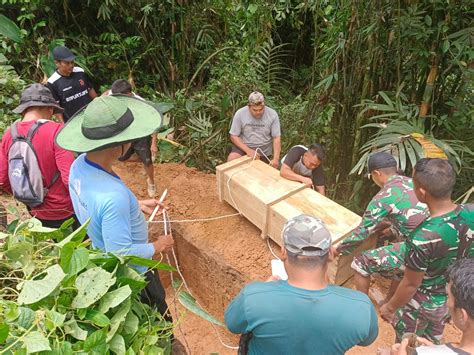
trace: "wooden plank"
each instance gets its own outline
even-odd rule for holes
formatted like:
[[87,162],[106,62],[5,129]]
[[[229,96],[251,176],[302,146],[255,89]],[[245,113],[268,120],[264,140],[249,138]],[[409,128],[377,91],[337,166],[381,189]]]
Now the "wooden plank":
[[223,195],[224,187],[227,181],[226,180],[223,175],[224,172],[232,169],[238,166],[240,166],[253,160],[251,158],[247,156],[242,156],[244,157],[239,158],[218,166],[216,168],[217,185],[218,191],[219,201],[223,202]]
[[331,234],[334,245],[335,244],[349,234],[361,222],[361,217],[326,197],[310,189],[305,189],[272,206],[269,221],[269,234],[273,240],[281,246],[282,242],[280,234],[284,224],[288,220],[301,214],[306,214],[315,216],[324,221]]
[[350,279],[353,275],[354,271],[351,267],[352,262],[354,257],[358,256],[362,252],[366,250],[374,249],[376,247],[377,239],[377,235],[373,235],[368,238],[352,253],[348,255],[339,256],[338,259],[333,262],[329,269],[329,275],[331,282],[336,284],[341,285]]
[[299,185],[301,186],[297,186],[293,189],[287,192],[281,196],[267,203],[266,206],[265,220],[263,221],[263,225],[261,237],[266,238],[267,237],[268,229],[269,218],[271,209],[270,207],[279,202],[300,191],[305,188],[305,185],[301,184]]
[[[262,230],[263,238],[267,235],[278,244],[282,245],[281,233],[284,225],[288,220],[301,214],[313,215],[324,221],[332,236],[333,246],[337,244],[360,224],[361,217],[333,201],[299,183],[282,178],[279,171],[260,161],[247,158],[241,158],[217,167],[217,174],[219,193],[225,201],[229,203],[251,222]],[[341,257],[330,265],[331,280],[340,285],[353,275],[350,265],[353,257],[362,251],[374,246],[374,242],[371,239],[358,248],[353,255]]]

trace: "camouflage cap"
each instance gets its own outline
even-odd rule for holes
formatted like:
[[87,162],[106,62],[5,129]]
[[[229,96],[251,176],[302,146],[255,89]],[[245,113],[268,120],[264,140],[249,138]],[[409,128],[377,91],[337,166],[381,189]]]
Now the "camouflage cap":
[[282,234],[285,248],[290,252],[297,255],[306,256],[322,256],[327,254],[331,246],[332,238],[323,221],[316,217],[303,214],[289,220],[284,226]]
[[264,103],[264,98],[263,94],[257,91],[254,91],[249,95],[248,102],[249,105],[259,105]]

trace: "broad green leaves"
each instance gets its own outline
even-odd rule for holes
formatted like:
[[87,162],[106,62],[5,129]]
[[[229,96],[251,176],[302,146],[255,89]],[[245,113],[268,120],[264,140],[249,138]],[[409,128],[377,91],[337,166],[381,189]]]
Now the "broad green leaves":
[[109,292],[101,299],[99,307],[99,311],[105,313],[111,308],[113,308],[117,306],[130,296],[132,292],[129,286],[127,285],[110,292]]
[[29,333],[24,337],[23,342],[26,346],[26,350],[28,354],[42,351],[46,351],[51,350],[48,339],[42,334],[37,331],[33,331]]
[[89,259],[89,253],[86,248],[82,247],[77,247],[76,249],[76,244],[73,242],[67,242],[61,250],[60,259],[60,264],[64,272],[66,272],[68,276],[73,276],[80,272],[87,266]]
[[74,308],[85,308],[90,306],[104,296],[110,287],[115,283],[115,279],[112,274],[99,267],[95,267],[86,271],[77,277],[75,285],[78,291],[77,295],[74,299],[71,305]]
[[11,20],[5,16],[1,14],[0,15],[0,35],[2,35],[14,41],[15,42],[21,42],[22,40],[21,36],[21,32],[17,25]]
[[75,339],[80,340],[85,340],[87,337],[87,331],[86,331],[81,328],[80,328],[75,319],[71,319],[64,324],[65,325],[64,327],[65,333],[70,335],[74,337]]
[[[140,294],[147,283],[145,277],[130,266],[139,264],[151,267],[173,268],[153,261],[136,257],[107,254],[87,248],[88,242],[84,242],[85,226],[65,238],[67,225],[62,229],[47,229],[42,227],[36,219],[19,221],[3,235],[0,247],[0,259],[2,263],[0,270],[0,289],[8,291],[10,300],[0,299],[0,347],[9,346],[12,354],[20,355],[38,352],[51,355],[88,354],[136,354],[153,352],[156,342],[169,338],[168,325],[156,311],[140,302]],[[56,243],[57,238],[65,239]]]
[[45,270],[46,275],[43,279],[39,280],[30,280],[24,281],[18,300],[18,304],[30,304],[35,303],[41,300],[51,294],[58,286],[63,279],[65,275],[63,271],[59,265],[53,265]]

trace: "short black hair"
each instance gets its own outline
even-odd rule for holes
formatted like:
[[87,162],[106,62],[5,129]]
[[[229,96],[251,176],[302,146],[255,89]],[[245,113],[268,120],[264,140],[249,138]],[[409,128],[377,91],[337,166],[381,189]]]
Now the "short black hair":
[[386,175],[393,175],[398,173],[398,168],[396,167],[384,167],[386,168],[381,168],[375,169],[373,170],[377,170],[381,172]]
[[414,168],[414,178],[419,186],[426,190],[429,194],[435,198],[450,198],[456,181],[456,178],[454,168],[448,160],[437,158],[421,158],[416,164]]
[[469,317],[474,319],[474,258],[465,258],[456,261],[448,270],[448,275],[451,282],[451,292],[453,295],[455,302],[455,307],[464,309],[468,313]]
[[112,94],[125,94],[123,95],[129,94],[132,92],[132,88],[130,83],[127,80],[123,79],[118,79],[113,82],[113,83],[110,90],[111,90]]
[[308,153],[309,151],[312,155],[316,155],[321,162],[323,162],[326,158],[326,153],[322,145],[320,144],[314,143],[316,144],[312,144],[308,149]]
[[310,269],[312,268],[316,268],[324,266],[328,262],[329,252],[324,255],[320,256],[303,256],[295,254],[291,252],[286,249],[287,254],[289,263],[298,267]]

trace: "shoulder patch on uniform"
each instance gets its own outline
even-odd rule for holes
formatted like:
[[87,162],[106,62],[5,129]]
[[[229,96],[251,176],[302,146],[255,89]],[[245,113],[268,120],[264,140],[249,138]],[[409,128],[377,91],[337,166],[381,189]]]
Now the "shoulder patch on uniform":
[[78,67],[74,67],[73,70],[73,72],[84,72],[84,70],[82,68]]
[[48,79],[47,82],[52,84],[60,78],[62,76],[59,73],[55,71]]

